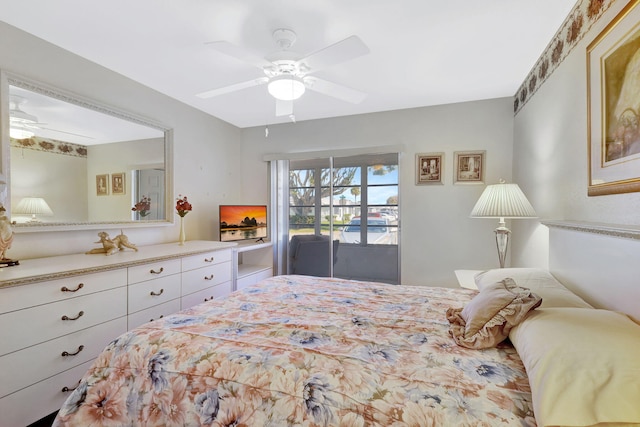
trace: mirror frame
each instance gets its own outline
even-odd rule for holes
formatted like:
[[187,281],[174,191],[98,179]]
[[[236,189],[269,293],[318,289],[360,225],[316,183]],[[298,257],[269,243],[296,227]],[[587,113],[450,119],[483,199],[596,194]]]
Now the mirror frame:
[[44,222],[35,224],[23,223],[12,224],[14,233],[53,231],[67,231],[90,230],[110,228],[136,228],[174,225],[173,204],[173,130],[153,120],[103,104],[98,101],[8,72],[0,69],[0,109],[1,137],[0,164],[0,202],[6,209],[7,213],[11,212],[10,199],[10,154],[9,85],[18,87],[124,120],[159,130],[164,133],[165,151],[165,220],[145,220],[85,222],[56,222],[48,223]]

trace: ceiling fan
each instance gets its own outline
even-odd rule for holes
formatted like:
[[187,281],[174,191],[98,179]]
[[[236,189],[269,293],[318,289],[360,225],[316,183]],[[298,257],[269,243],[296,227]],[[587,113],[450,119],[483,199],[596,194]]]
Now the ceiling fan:
[[312,74],[324,68],[345,62],[371,52],[360,38],[354,35],[303,57],[290,50],[297,38],[295,32],[289,29],[280,28],[274,31],[272,35],[275,42],[280,50],[262,58],[237,46],[225,41],[218,41],[207,43],[220,52],[248,63],[261,69],[265,75],[255,79],[199,93],[195,96],[205,99],[251,87],[267,84],[268,91],[276,100],[276,116],[293,116],[293,101],[303,95],[307,89],[345,101],[356,104],[361,102],[367,96],[363,92],[313,76]]
[[10,106],[9,110],[10,122],[10,137],[17,139],[24,139],[31,138],[37,134],[39,130],[45,130],[92,139],[92,137],[64,131],[48,128],[46,123],[40,123],[35,115],[30,114],[21,109],[21,105],[24,105],[27,101],[24,97],[17,95],[10,95]]

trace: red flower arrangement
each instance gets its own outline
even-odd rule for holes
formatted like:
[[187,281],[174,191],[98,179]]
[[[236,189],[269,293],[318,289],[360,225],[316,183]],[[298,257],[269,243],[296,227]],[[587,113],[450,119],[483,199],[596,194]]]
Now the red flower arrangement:
[[177,199],[176,206],[176,210],[179,216],[183,217],[192,210],[192,206],[188,201],[187,196],[185,196],[179,195]]
[[151,199],[147,196],[143,196],[141,200],[135,204],[135,205],[132,209],[132,211],[137,211],[141,217],[145,217],[149,214]]

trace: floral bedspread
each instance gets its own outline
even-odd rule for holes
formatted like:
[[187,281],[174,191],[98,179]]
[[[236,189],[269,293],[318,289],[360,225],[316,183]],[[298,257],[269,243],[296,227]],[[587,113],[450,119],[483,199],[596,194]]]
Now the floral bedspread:
[[535,426],[529,385],[523,365],[513,347],[505,343],[494,349],[472,350],[457,346],[449,335],[446,308],[462,306],[476,294],[473,290],[388,285],[384,284],[302,276],[278,276],[238,292],[225,299],[211,301],[132,330],[113,341],[98,358],[60,410],[54,426],[301,426]]

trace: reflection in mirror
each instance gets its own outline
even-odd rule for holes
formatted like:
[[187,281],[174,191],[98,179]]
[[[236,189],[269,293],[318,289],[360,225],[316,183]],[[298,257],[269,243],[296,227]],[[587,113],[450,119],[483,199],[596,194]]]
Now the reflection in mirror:
[[151,168],[132,170],[131,174],[134,184],[133,188],[134,200],[136,200],[132,219],[136,220],[155,220],[164,218],[164,190],[165,174],[163,168],[159,167],[157,168]]
[[[95,223],[131,223],[168,221],[167,195],[170,179],[170,156],[167,130],[160,126],[111,109],[15,78],[9,77],[10,170],[9,177],[11,219],[18,228],[33,225],[34,217],[38,225],[79,225]],[[47,216],[27,212],[23,209],[16,209],[22,200],[30,197],[43,199],[50,208]]]

